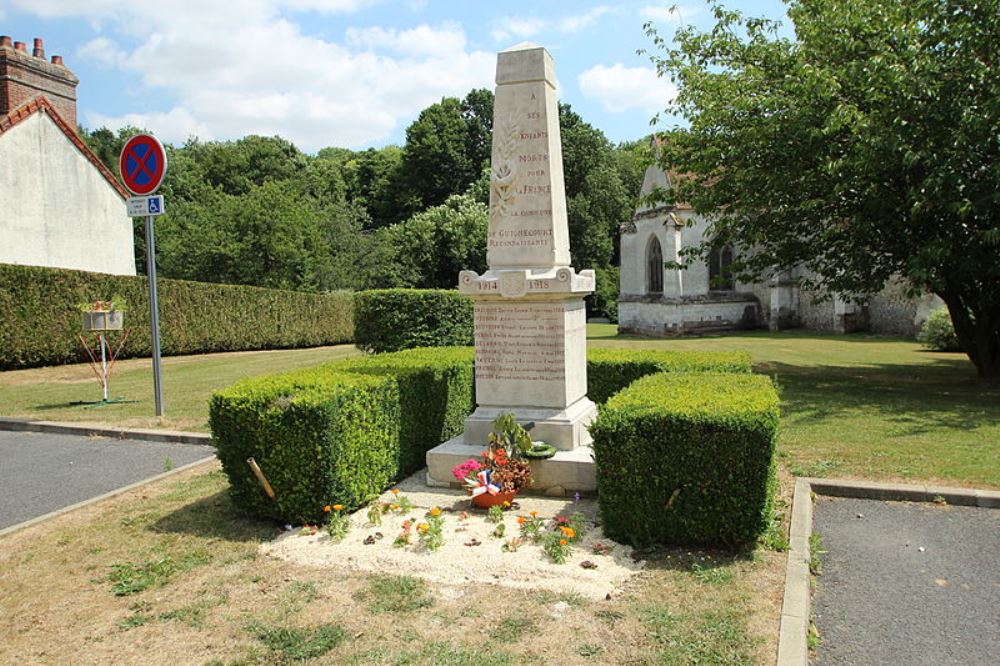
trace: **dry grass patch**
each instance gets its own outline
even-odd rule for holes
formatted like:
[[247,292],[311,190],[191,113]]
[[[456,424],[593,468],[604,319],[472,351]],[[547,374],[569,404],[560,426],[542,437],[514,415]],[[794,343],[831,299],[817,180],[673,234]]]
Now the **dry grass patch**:
[[609,600],[594,600],[578,593],[512,589],[480,584],[441,585],[410,576],[403,570],[370,575],[337,566],[305,567],[260,556],[260,544],[278,535],[276,526],[240,518],[232,511],[221,472],[193,472],[8,536],[0,544],[0,662],[52,664],[265,664],[310,663],[347,664],[643,664],[700,662],[725,664],[766,663],[773,660],[780,603],[784,554],[765,551],[742,555],[693,550],[672,550],[644,553],[648,567]]

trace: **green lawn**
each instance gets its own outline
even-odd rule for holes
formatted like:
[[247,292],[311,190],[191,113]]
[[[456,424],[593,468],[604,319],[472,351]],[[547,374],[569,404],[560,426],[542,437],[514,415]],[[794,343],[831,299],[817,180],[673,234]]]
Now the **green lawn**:
[[[862,335],[828,336],[795,332],[779,333],[753,332],[714,337],[682,339],[619,337],[614,325],[589,325],[590,345],[660,349],[739,350],[750,352],[757,371],[774,377],[785,405],[779,452],[788,470],[797,475],[936,481],[956,485],[1000,487],[1000,389],[978,385],[971,365],[963,355],[927,352],[911,341]],[[131,360],[120,364],[112,381],[112,392],[140,402],[89,408],[69,403],[99,398],[99,387],[85,364],[0,373],[0,415],[65,421],[102,422],[133,426],[207,430],[207,401],[212,391],[245,377],[303,367],[357,353],[351,345],[313,349],[164,358],[166,418],[159,420],[152,416],[152,383],[148,360]]]
[[136,402],[95,406],[70,404],[76,402],[101,400],[100,385],[88,365],[82,364],[14,371],[0,372],[0,416],[17,416],[42,420],[105,423],[124,426],[208,431],[208,400],[212,392],[247,377],[280,372],[317,364],[359,353],[352,344],[308,349],[225,353],[163,358],[164,418],[155,417],[150,359],[132,359],[116,364],[110,382],[111,397],[120,396]]
[[1000,388],[979,385],[971,364],[964,355],[929,352],[913,341],[864,335],[829,336],[798,332],[775,333],[751,332],[715,337],[680,339],[618,337],[614,325],[591,326],[591,345],[683,350],[741,350],[751,353],[756,371],[773,376],[784,404],[779,454],[794,475],[865,478],[882,480],[933,481],[955,485],[1000,487]]

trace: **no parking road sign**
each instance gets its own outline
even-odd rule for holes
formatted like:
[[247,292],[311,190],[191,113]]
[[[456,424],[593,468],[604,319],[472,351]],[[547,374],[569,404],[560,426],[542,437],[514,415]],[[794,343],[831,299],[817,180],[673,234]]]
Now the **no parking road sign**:
[[150,312],[150,322],[155,406],[156,416],[163,416],[163,395],[161,377],[161,357],[156,272],[154,218],[164,212],[164,199],[162,195],[151,196],[161,184],[166,173],[167,161],[163,146],[154,136],[139,134],[129,139],[123,147],[119,160],[120,172],[126,187],[137,196],[127,199],[126,203],[129,216],[145,216],[146,264],[148,281]]
[[162,145],[155,137],[143,133],[130,138],[123,148],[120,157],[120,172],[125,185],[130,191],[137,195],[145,195],[152,194],[160,185],[165,177],[167,166],[166,155]]

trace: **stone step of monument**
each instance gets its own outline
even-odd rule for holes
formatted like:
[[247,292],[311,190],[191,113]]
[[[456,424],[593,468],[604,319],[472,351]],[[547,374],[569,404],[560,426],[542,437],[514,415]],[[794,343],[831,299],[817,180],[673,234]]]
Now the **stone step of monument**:
[[[544,460],[530,461],[534,479],[532,487],[522,492],[529,494],[555,496],[592,495],[596,490],[595,468],[591,448],[587,445],[568,451],[558,451],[554,457]],[[427,468],[427,485],[433,487],[460,487],[451,472],[452,468],[469,459],[479,460],[485,446],[465,443],[460,435],[432,449],[426,454]]]

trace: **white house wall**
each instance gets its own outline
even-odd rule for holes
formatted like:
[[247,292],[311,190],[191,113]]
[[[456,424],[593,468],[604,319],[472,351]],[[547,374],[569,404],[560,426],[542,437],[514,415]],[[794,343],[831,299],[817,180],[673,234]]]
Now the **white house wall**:
[[55,267],[127,275],[136,274],[131,219],[127,216],[123,200],[95,166],[82,154],[45,113],[38,112],[27,117],[0,135],[0,263]]

